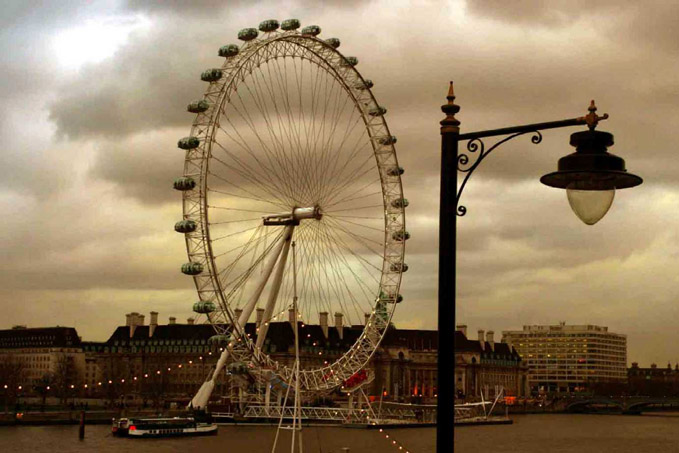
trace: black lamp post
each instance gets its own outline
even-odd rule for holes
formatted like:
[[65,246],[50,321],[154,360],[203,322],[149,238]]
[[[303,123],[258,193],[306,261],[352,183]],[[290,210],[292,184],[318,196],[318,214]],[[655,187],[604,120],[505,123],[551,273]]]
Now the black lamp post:
[[[626,171],[623,159],[607,152],[607,148],[613,145],[613,134],[594,130],[599,121],[607,119],[609,115],[598,116],[593,100],[586,116],[557,121],[460,134],[460,123],[454,116],[461,108],[454,103],[455,97],[451,81],[447,98],[448,103],[440,107],[447,117],[440,122],[442,136],[439,243],[438,346],[437,453],[449,453],[453,451],[454,437],[454,399],[457,385],[454,366],[456,247],[456,226],[457,216],[465,216],[467,208],[459,204],[462,193],[471,175],[484,159],[499,146],[516,137],[532,133],[531,142],[538,145],[542,139],[541,130],[583,125],[588,125],[588,130],[571,134],[570,144],[576,148],[575,152],[559,159],[557,171],[543,176],[540,180],[545,185],[566,190],[571,208],[582,221],[591,226],[605,215],[613,201],[615,190],[637,186],[643,182],[641,178]],[[505,136],[487,149],[481,138]],[[466,153],[458,153],[459,141],[467,141]],[[458,189],[458,172],[465,174]]]

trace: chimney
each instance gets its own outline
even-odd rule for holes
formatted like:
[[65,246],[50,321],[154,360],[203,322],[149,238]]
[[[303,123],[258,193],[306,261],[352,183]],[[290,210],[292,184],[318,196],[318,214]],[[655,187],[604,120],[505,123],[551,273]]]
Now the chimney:
[[320,325],[322,329],[324,337],[327,339],[328,337],[328,312],[320,312],[319,315]]
[[132,338],[136,329],[136,326],[139,325],[139,318],[138,320],[139,313],[135,312],[131,312],[130,315],[129,333],[129,337]]
[[486,335],[486,340],[490,345],[491,351],[494,351],[495,342],[494,341],[494,331],[490,330],[489,330]]
[[339,338],[343,340],[343,314],[336,311],[335,316],[335,326],[338,332]]
[[257,308],[256,313],[256,328],[258,328],[261,326],[264,316],[264,311],[266,311],[262,308]]
[[125,315],[126,317],[126,326],[129,327],[131,326],[131,313],[129,313]]
[[365,321],[364,323],[367,327],[367,325],[369,322],[370,318],[370,314],[368,313],[364,313],[364,317]]
[[149,335],[149,337],[152,337],[156,328],[157,328],[158,322],[158,312],[154,311],[153,310],[150,314]]
[[289,315],[289,321],[291,325],[294,325],[295,321],[295,314],[294,309],[290,308],[288,311]]
[[465,337],[466,339],[467,335],[467,325],[461,324],[456,326],[456,330],[461,332]]
[[238,308],[234,310],[235,317],[235,321],[238,322],[239,322],[240,319],[244,309]]
[[484,330],[480,329],[478,331],[478,340],[480,344],[482,350],[484,350],[485,349],[485,345]]
[[187,320],[187,324],[189,325],[193,325],[194,323],[194,318],[190,317]]
[[506,337],[503,331],[503,335],[502,342],[503,342],[507,344],[511,352],[513,348],[512,338],[508,336]]
[[172,325],[176,324],[176,317],[169,317],[169,320],[168,325]]
[[138,320],[139,318],[139,323],[137,324],[142,326],[145,325],[145,315],[139,315]]

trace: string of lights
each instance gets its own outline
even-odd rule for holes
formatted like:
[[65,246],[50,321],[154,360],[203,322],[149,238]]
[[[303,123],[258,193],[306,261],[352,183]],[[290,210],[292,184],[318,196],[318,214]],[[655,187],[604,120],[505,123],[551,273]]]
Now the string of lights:
[[[86,383],[82,384],[68,384],[67,387],[71,389],[81,388],[85,389],[104,386],[104,385],[123,384],[131,382],[133,383],[138,382],[140,378],[147,379],[154,375],[158,375],[170,373],[173,369],[170,365],[169,367],[161,369],[156,369],[155,373],[151,372],[143,373],[143,376],[134,376],[130,379],[122,378],[114,378],[116,379],[104,378],[99,380],[95,386],[90,385]],[[200,355],[197,360],[191,359],[186,363],[179,363],[174,366],[175,370],[180,370],[188,366],[197,365],[203,363],[207,363],[208,357],[213,356],[212,351],[208,351],[207,357]],[[18,390],[22,390],[28,387],[24,384],[13,386]],[[10,388],[8,384],[2,384],[2,388],[6,390]],[[45,390],[51,390],[51,385],[45,386]],[[223,351],[223,348],[219,348],[219,351]]]
[[389,435],[384,429],[380,428],[379,431],[384,438],[386,440],[397,450],[402,451],[406,453],[412,453],[412,451],[407,448],[401,443],[394,438],[393,435]]

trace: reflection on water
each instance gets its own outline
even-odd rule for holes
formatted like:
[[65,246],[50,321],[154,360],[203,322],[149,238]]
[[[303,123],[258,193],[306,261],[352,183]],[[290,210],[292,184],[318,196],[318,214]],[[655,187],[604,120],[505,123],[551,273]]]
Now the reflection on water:
[[543,414],[513,416],[514,424],[510,425],[467,427],[456,429],[455,451],[465,453],[483,452],[524,453],[587,453],[592,452],[639,453],[655,451],[679,452],[679,418],[674,414],[656,414],[636,416],[607,415]]
[[[513,416],[514,425],[464,427],[455,430],[455,452],[470,453],[553,453],[582,453],[597,452],[636,453],[654,451],[679,452],[679,414],[666,414],[656,413],[639,416],[604,415],[542,414]],[[128,439],[111,437],[109,426],[87,426],[85,441],[78,441],[78,426],[38,426],[34,427],[0,427],[0,452],[56,453],[97,452],[108,453],[133,452],[156,453],[164,452],[239,453],[269,453],[276,428],[253,426],[220,426],[219,436],[166,439]],[[305,452],[320,453],[342,453],[342,447],[350,447],[350,453],[364,453],[399,452],[376,430],[329,427],[310,427],[303,430]],[[435,452],[435,430],[430,428],[388,430],[389,434],[414,453]],[[290,452],[290,433],[285,431],[276,452]]]
[[[78,440],[78,426],[44,426],[0,427],[0,452],[61,453],[87,452],[108,453],[134,452],[155,453],[165,452],[236,453],[270,453],[276,429],[271,427],[251,426],[221,426],[217,436],[158,439],[140,439],[118,438],[110,436],[110,426],[87,426],[85,440]],[[342,447],[350,447],[350,453],[368,452],[373,453],[398,451],[376,430],[329,427],[305,427],[303,431],[304,451],[316,453],[342,453]],[[414,453],[435,451],[435,430],[430,428],[388,430],[389,434]],[[277,452],[290,452],[290,431],[285,431],[280,437]]]

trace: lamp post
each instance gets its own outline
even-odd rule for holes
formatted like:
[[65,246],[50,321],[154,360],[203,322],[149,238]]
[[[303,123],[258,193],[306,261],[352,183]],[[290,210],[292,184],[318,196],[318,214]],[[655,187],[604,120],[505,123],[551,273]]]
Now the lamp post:
[[[458,216],[464,216],[468,210],[460,202],[460,198],[471,175],[491,152],[506,142],[525,134],[532,134],[531,141],[535,145],[542,141],[541,130],[586,125],[588,129],[571,135],[570,144],[576,148],[575,152],[559,159],[557,171],[543,176],[540,180],[545,185],[566,190],[569,202],[576,215],[586,224],[592,225],[602,218],[611,206],[616,189],[633,187],[643,183],[641,178],[626,171],[624,159],[607,152],[607,148],[613,145],[613,134],[594,130],[600,121],[607,119],[609,115],[598,116],[593,100],[587,115],[570,119],[460,134],[460,123],[454,116],[461,108],[454,103],[455,97],[451,81],[446,104],[440,107],[447,117],[440,122],[442,139],[440,201],[438,321],[438,346],[437,453],[449,453],[453,451],[454,437],[454,402],[456,383],[454,364],[456,252],[456,224]],[[487,149],[482,139],[488,137],[503,137]],[[459,141],[467,141],[466,152],[458,153]],[[458,189],[458,171],[464,175]]]

